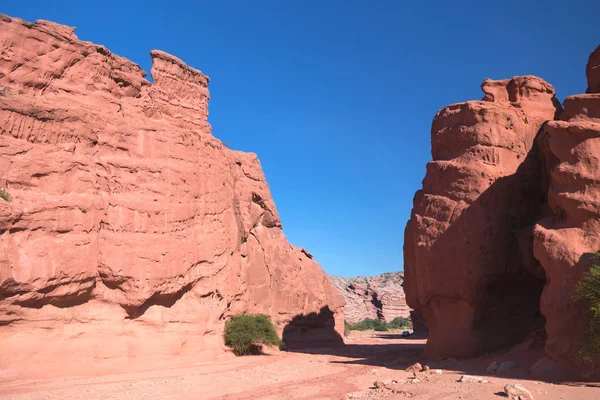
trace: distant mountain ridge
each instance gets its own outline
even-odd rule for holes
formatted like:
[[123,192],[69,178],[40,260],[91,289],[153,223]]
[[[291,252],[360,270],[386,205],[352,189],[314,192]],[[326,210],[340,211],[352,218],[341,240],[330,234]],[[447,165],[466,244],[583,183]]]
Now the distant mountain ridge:
[[374,276],[361,276],[354,278],[346,278],[337,276],[329,275],[329,279],[345,298],[346,304],[344,308],[344,312],[345,320],[350,323],[355,323],[363,320],[367,318],[379,319],[388,322],[397,317],[409,318],[410,314],[410,309],[406,303],[403,286],[404,278],[404,272],[389,272]]

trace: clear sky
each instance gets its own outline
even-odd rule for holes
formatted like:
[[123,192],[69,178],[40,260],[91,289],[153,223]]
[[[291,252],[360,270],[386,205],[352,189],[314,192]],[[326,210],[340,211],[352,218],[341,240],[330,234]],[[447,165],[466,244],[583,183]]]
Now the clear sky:
[[555,86],[559,98],[585,91],[585,67],[589,53],[600,43],[600,0],[541,1],[484,1],[318,0],[108,1],[4,0],[0,12],[27,20],[46,19],[77,27],[78,38],[100,44],[150,70],[150,49],[165,50],[210,76],[211,99],[209,112],[214,135],[235,149],[258,153],[290,243],[308,248],[328,273],[345,276],[378,274],[402,269],[403,230],[411,212],[413,193],[420,187],[430,157],[430,125],[436,111],[447,104],[483,97],[478,85],[487,77],[497,79],[527,74],[539,75]]

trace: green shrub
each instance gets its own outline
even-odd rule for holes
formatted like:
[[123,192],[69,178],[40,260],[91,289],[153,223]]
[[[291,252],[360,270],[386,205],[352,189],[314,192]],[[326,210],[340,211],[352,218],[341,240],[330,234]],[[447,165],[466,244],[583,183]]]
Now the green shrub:
[[5,190],[7,189],[0,189],[0,198],[4,199],[7,202],[11,202],[12,200],[12,196]]
[[352,324],[350,324],[345,321],[345,333],[348,334],[348,332],[353,330],[362,331],[367,331],[371,330],[376,331],[403,330],[412,329],[412,323],[410,319],[399,317],[397,317],[388,323],[384,321],[377,319],[370,319],[368,318],[362,321]]
[[234,317],[226,323],[224,336],[225,344],[233,349],[233,353],[239,356],[243,355],[260,354],[263,345],[281,346],[282,342],[278,336],[273,325],[268,316],[261,314],[254,315],[246,314],[242,314]]
[[412,322],[409,318],[397,317],[388,323],[388,328],[392,330],[403,330],[412,329]]
[[370,319],[368,318],[360,322],[353,324],[348,324],[348,330],[352,330],[365,331],[369,330],[380,331],[387,331],[388,327],[386,322],[376,319]]
[[[590,319],[588,327],[587,336],[588,341],[580,351],[580,355],[585,362],[592,363],[598,362],[600,355],[600,264],[594,264],[577,285],[575,291],[575,297],[585,303],[589,311],[589,315]],[[600,252],[593,254],[597,260],[600,260]]]

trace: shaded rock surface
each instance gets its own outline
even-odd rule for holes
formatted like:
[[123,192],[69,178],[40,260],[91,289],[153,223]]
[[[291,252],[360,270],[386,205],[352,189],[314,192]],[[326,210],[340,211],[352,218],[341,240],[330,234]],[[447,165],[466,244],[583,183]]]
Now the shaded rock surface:
[[533,253],[543,268],[548,279],[541,298],[541,310],[547,320],[546,328],[547,334],[546,349],[554,360],[576,359],[573,354],[578,350],[585,335],[589,319],[584,306],[573,298],[573,290],[592,264],[600,261],[594,255],[600,248],[600,85],[600,46],[591,54],[587,69],[589,87],[588,93],[569,96],[563,102],[564,110],[559,120],[547,122],[538,140],[547,175],[544,182],[548,196],[548,208],[545,218],[541,219],[535,227],[533,238]]
[[408,304],[423,315],[431,331],[426,351],[430,357],[467,357],[520,343],[528,334],[545,327],[546,333],[545,349],[551,360],[576,362],[574,355],[584,341],[588,318],[583,305],[573,299],[573,289],[594,261],[593,253],[600,249],[600,46],[590,56],[586,70],[588,83],[587,93],[566,97],[562,107],[555,98],[552,86],[539,78],[528,76],[499,81],[485,80],[481,87],[485,94],[483,101],[474,101],[448,106],[437,113],[432,126],[432,162],[428,164],[423,186],[415,195],[414,206],[405,234],[405,288]]
[[269,314],[281,333],[295,317],[327,311],[317,322],[321,339],[337,341],[343,328],[342,299],[311,255],[287,243],[275,205],[256,155],[227,149],[212,134],[208,118],[209,78],[172,55],[152,50],[152,84],[138,65],[111,53],[106,47],[78,40],[71,27],[44,21],[33,23],[0,15],[0,187],[6,187],[13,201],[0,200],[0,336],[3,346],[0,368],[16,369],[73,360],[83,363],[102,359],[193,354],[196,359],[222,350],[222,325],[229,316],[244,312]]
[[481,86],[485,95],[482,101],[471,101],[448,106],[437,113],[432,126],[432,162],[428,163],[422,190],[416,193],[411,218],[406,227],[404,251],[405,265],[405,288],[408,304],[422,314],[430,329],[426,352],[432,357],[460,357],[477,355],[522,340],[530,331],[544,322],[539,312],[539,298],[545,278],[532,258],[524,255],[519,244],[531,234],[532,226],[540,215],[544,195],[540,186],[540,170],[534,140],[543,122],[554,117],[560,106],[554,97],[554,88],[538,77],[524,76],[502,81],[485,80]]
[[401,317],[408,318],[410,314],[410,309],[406,303],[403,286],[404,276],[403,272],[393,272],[369,277],[344,278],[330,275],[329,278],[334,286],[338,289],[345,299],[344,314],[345,320],[350,323],[354,323],[362,321],[367,318],[374,319],[378,319],[389,322],[397,317]]

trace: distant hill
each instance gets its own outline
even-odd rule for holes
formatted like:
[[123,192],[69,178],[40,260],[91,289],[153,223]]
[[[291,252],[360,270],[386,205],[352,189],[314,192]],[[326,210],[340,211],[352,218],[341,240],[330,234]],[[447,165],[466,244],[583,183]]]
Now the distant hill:
[[390,272],[375,276],[361,276],[354,278],[345,278],[337,276],[329,275],[331,282],[342,294],[347,302],[344,308],[345,320],[350,323],[355,323],[368,318],[380,319],[388,322],[397,316],[408,318],[410,314],[410,309],[406,303],[404,291],[402,286],[404,279],[404,272]]

